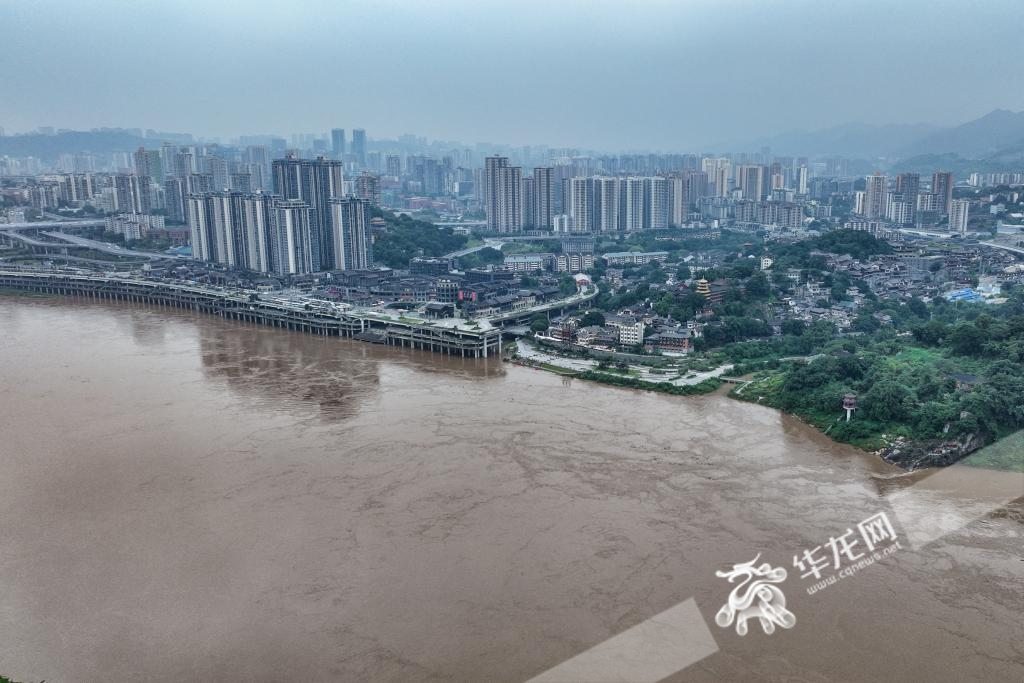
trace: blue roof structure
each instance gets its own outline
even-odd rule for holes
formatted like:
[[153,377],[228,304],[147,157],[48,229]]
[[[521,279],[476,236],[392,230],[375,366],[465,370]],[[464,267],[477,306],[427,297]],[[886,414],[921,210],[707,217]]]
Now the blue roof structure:
[[947,301],[954,302],[962,301],[971,302],[979,302],[982,300],[982,296],[977,292],[970,288],[964,288],[959,290],[955,290],[946,294],[945,297]]

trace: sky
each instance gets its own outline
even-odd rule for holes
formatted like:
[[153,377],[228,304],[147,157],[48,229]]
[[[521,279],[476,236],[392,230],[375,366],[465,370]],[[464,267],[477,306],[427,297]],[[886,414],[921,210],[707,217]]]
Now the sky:
[[60,128],[139,127],[228,139],[240,134],[325,132],[331,128],[365,128],[372,139],[412,133],[433,139],[615,150],[684,150],[800,129],[813,130],[850,122],[958,124],[999,108],[1024,110],[1024,92],[1019,81],[1024,55],[1019,1],[823,0],[579,0],[358,0],[249,0],[0,0],[0,125],[10,133],[48,125]]

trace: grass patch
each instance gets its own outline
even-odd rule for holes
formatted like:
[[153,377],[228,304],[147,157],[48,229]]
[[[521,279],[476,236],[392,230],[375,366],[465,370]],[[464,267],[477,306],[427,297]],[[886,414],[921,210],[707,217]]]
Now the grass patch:
[[714,378],[709,379],[694,385],[676,385],[666,382],[650,382],[627,376],[610,374],[600,371],[588,371],[577,374],[579,378],[598,382],[615,386],[647,390],[676,395],[693,395],[709,393],[718,389],[722,384],[721,380]]
[[539,367],[545,370],[556,374],[570,376],[576,376],[576,371],[558,366],[548,363],[541,363]]
[[1017,472],[1024,472],[1024,429],[981,449],[961,460],[960,463],[969,466]]

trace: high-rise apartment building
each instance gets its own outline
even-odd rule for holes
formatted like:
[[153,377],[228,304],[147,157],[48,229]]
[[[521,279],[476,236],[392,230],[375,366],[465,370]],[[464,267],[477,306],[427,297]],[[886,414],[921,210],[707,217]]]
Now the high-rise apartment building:
[[244,216],[242,208],[242,194],[226,191],[214,193],[206,197],[209,207],[209,219],[215,257],[216,261],[232,268],[244,268],[244,232],[243,228]]
[[186,218],[190,231],[190,239],[192,247],[192,258],[201,261],[217,261],[212,230],[212,220],[211,216],[212,206],[207,202],[206,196],[189,196],[186,201]]
[[309,273],[315,270],[311,252],[311,208],[300,200],[283,200],[267,193],[243,194],[239,192],[214,192],[202,195],[190,195],[186,201],[186,217],[191,236],[194,259],[219,263],[229,267],[283,275]]
[[337,270],[349,270],[366,269],[372,267],[372,244],[369,223],[370,204],[366,200],[356,197],[331,199],[331,209],[334,216],[332,238],[334,242],[333,252],[336,260],[334,266]]
[[366,153],[366,133],[364,129],[354,129],[352,132],[352,152],[355,158],[361,169],[365,167],[367,162]]
[[61,198],[65,201],[86,201],[92,198],[95,193],[95,188],[93,176],[86,174],[68,174],[61,177]]
[[535,167],[533,173],[533,188],[534,196],[532,204],[532,223],[535,228],[541,230],[550,230],[552,226],[552,217],[554,213],[554,173],[552,167]]
[[571,221],[571,232],[581,233],[590,232],[593,228],[594,212],[593,184],[591,178],[575,177],[566,180],[563,185],[566,193],[567,212]]
[[150,177],[154,183],[162,184],[164,179],[162,160],[160,151],[154,150],[146,150],[141,146],[134,154],[134,163],[135,175],[141,177]]
[[720,197],[727,197],[731,189],[730,183],[732,176],[732,169],[730,160],[726,158],[703,158],[701,161],[701,170],[707,174],[711,196]]
[[372,206],[379,207],[381,202],[380,179],[378,176],[365,172],[356,177],[355,182],[355,196],[365,200]]
[[215,155],[206,158],[206,171],[211,175],[215,191],[227,190],[230,186],[230,181],[227,162],[226,159],[220,156]]
[[187,178],[188,176],[197,172],[194,154],[186,150],[175,153],[174,164],[174,175],[181,178]]
[[953,196],[953,192],[954,182],[952,173],[948,171],[936,171],[932,177],[932,181],[931,192],[936,195],[938,204],[937,208],[939,215],[945,215],[949,213]]
[[332,155],[335,160],[343,160],[343,157],[346,151],[346,141],[345,130],[340,128],[331,129],[331,149]]
[[167,217],[172,220],[182,222],[186,220],[186,200],[188,196],[186,181],[180,178],[174,177],[166,177],[163,185],[164,189],[165,205],[167,212]]
[[671,225],[676,226],[682,225],[686,222],[689,211],[689,199],[686,184],[686,177],[674,176],[668,180],[669,186],[669,198],[668,202],[669,220]]
[[949,231],[963,236],[967,233],[969,209],[969,201],[962,199],[956,199],[950,201],[949,218]]
[[534,229],[535,214],[536,212],[535,180],[533,176],[528,176],[523,178],[522,183],[522,203],[523,229]]
[[736,168],[735,176],[737,187],[741,190],[743,199],[754,201],[761,201],[766,197],[768,186],[768,178],[766,166],[758,165],[741,165]]
[[263,145],[253,145],[247,147],[244,154],[245,164],[246,169],[252,176],[252,185],[261,190],[270,190],[272,187],[272,177],[270,157],[267,147]]
[[895,194],[900,195],[902,200],[907,206],[907,210],[905,220],[896,222],[911,224],[915,222],[916,211],[920,192],[920,175],[916,173],[904,173],[896,176]]
[[887,188],[887,177],[877,172],[866,178],[865,192],[864,197],[863,215],[867,218],[884,218],[886,214],[887,204],[886,198]]
[[251,194],[255,189],[252,180],[252,174],[247,172],[238,172],[229,174],[230,189],[236,192],[240,192],[244,194]]
[[914,220],[914,211],[916,207],[916,199],[915,204],[911,204],[906,195],[900,192],[895,192],[887,194],[887,202],[886,217],[889,221],[899,225],[912,224]]
[[332,218],[329,202],[332,198],[343,196],[343,172],[341,162],[320,157],[314,160],[300,159],[295,155],[273,161],[274,193],[287,200],[298,199],[306,203],[312,211],[310,226],[312,236],[311,245],[314,270],[334,268],[335,257],[333,253]]
[[594,232],[613,233],[619,231],[619,183],[617,178],[609,177],[596,177],[592,179],[593,205],[593,228]]
[[523,222],[522,213],[522,168],[510,166],[508,158],[503,156],[494,156],[485,158],[484,179],[485,184],[484,201],[488,230],[492,232],[516,232],[522,229]]
[[620,215],[619,226],[622,231],[630,232],[643,229],[645,219],[647,215],[647,208],[645,203],[644,178],[640,177],[629,177],[620,179],[619,184],[620,188],[619,197],[619,211]]
[[193,173],[186,177],[186,189],[188,194],[205,194],[214,192],[217,188],[215,186],[212,175],[205,173]]
[[111,177],[114,204],[111,208],[115,212],[121,212],[145,214],[150,214],[152,207],[151,180],[148,176],[140,176],[125,174],[116,174]]
[[320,269],[314,263],[312,247],[315,243],[312,227],[314,213],[312,207],[300,199],[285,199],[276,201],[273,207],[272,236],[273,272],[281,275],[298,274],[307,274]]
[[644,199],[645,209],[644,228],[663,229],[669,227],[669,179],[664,177],[656,176],[644,179]]
[[390,154],[385,157],[386,175],[388,176],[397,178],[401,176],[401,157],[396,154]]
[[242,202],[243,218],[244,268],[258,272],[270,273],[273,269],[272,244],[275,196],[262,192],[245,196]]

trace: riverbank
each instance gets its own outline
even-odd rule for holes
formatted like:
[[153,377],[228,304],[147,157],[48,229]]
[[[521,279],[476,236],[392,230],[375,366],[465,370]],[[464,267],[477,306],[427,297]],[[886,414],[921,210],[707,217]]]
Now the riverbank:
[[673,366],[658,368],[641,365],[622,363],[614,365],[594,359],[568,357],[541,350],[525,339],[518,339],[516,346],[515,362],[521,365],[537,368],[558,374],[620,387],[631,388],[675,395],[696,395],[714,392],[724,384],[721,377],[734,368],[731,364],[725,364],[709,371],[693,372]]
[[986,443],[984,435],[978,431],[945,434],[937,438],[921,438],[905,425],[887,429],[854,411],[849,421],[841,410],[794,409],[787,407],[782,397],[785,372],[777,370],[755,373],[749,380],[730,391],[729,396],[735,399],[775,408],[817,429],[837,443],[846,443],[908,471],[959,464],[1024,473],[1024,430]]
[[[847,422],[841,411],[790,410],[780,398],[785,371],[778,368],[734,377],[737,372],[747,369],[738,365],[724,364],[710,371],[699,373],[682,371],[672,366],[657,369],[642,365],[620,364],[615,366],[592,359],[562,356],[538,348],[525,339],[517,341],[516,362],[557,374],[615,386],[676,395],[700,395],[714,392],[729,384],[735,384],[726,394],[734,399],[768,406],[790,415],[816,429],[837,443],[846,443],[908,471],[932,467],[943,467],[956,463],[1009,471],[1024,471],[1024,437],[999,439],[988,444],[979,432],[954,433],[942,438],[915,438],[912,431],[904,426],[886,431],[882,426],[861,417],[853,417],[860,422]],[[787,360],[816,360],[825,356],[817,356]]]

